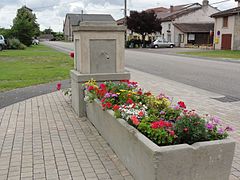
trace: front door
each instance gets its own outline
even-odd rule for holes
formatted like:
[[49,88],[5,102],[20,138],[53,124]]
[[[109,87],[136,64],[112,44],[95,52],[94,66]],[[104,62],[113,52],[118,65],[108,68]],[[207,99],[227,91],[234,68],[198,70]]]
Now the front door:
[[221,49],[224,50],[231,50],[232,35],[233,34],[222,34],[222,38]]

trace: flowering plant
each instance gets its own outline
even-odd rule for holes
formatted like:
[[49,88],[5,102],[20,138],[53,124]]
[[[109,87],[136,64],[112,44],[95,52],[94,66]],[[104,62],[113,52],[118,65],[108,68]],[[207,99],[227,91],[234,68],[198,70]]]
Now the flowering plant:
[[196,142],[223,139],[228,136],[228,131],[232,131],[232,128],[223,126],[219,118],[215,116],[201,116],[197,114],[195,110],[187,110],[187,107],[183,100],[174,105],[169,97],[162,93],[156,97],[149,92],[145,92],[139,87],[137,82],[132,82],[128,80],[124,80],[119,83],[109,82],[98,84],[93,79],[84,84],[86,90],[85,93],[85,101],[92,102],[96,99],[100,99],[103,110],[113,110],[116,118],[122,118],[137,129],[154,142],[159,145],[168,145],[185,143],[192,144]]

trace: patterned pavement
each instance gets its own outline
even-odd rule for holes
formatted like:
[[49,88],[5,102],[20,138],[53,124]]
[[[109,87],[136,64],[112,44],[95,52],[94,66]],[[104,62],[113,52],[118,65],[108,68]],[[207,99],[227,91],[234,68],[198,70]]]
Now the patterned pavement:
[[[133,178],[104,139],[99,134],[92,124],[85,118],[78,118],[72,110],[70,104],[70,100],[60,92],[52,93],[32,98],[0,109],[0,180],[11,179],[17,180],[44,179],[51,180],[58,179],[69,180],[67,179],[86,180],[106,180],[110,179],[115,180],[133,180]],[[232,125],[236,131],[230,136],[237,141],[237,144],[231,175],[229,180],[236,180],[240,179],[240,125],[239,121],[240,113],[240,102],[225,103],[212,99],[222,97],[222,95],[216,94],[193,87],[148,74],[136,70],[128,69],[131,71],[132,79],[139,82],[142,87],[155,93],[164,92],[169,96],[174,97],[173,101],[184,100],[189,108],[194,107],[199,113],[208,113],[217,115],[223,119],[225,123]]]
[[65,180],[71,179],[82,180],[106,180],[110,179],[117,180],[132,180],[133,178],[106,142],[98,133],[89,121],[85,118],[79,119],[73,112],[70,105],[70,100],[59,92],[53,93],[32,98],[12,105],[5,108],[0,109],[0,179],[22,180],[39,179],[56,180],[60,179]]

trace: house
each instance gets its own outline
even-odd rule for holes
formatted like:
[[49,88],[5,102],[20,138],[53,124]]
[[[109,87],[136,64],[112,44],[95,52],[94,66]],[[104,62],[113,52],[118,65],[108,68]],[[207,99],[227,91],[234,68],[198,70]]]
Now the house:
[[39,36],[39,40],[42,41],[50,41],[54,39],[54,36],[51,34],[42,34]]
[[236,0],[238,3],[238,7],[219,12],[212,15],[213,18],[215,18],[214,40],[214,45],[215,49],[222,50],[240,50],[240,0]]
[[204,45],[213,43],[213,39],[211,35],[214,30],[214,19],[209,16],[220,11],[216,8],[215,8],[210,5],[208,0],[203,0],[202,4],[197,3],[187,4],[176,6],[170,6],[167,12],[166,9],[163,9],[159,12],[154,9],[149,9],[154,11],[157,15],[157,17],[161,19],[162,23],[162,38],[168,41],[174,42],[176,46],[183,47],[190,44],[197,45]]
[[69,41],[73,41],[74,39],[72,29],[73,31],[73,26],[79,26],[80,22],[85,21],[115,21],[111,15],[105,14],[73,14],[67,13],[69,14],[66,14],[64,23],[63,27],[63,31],[65,40]]

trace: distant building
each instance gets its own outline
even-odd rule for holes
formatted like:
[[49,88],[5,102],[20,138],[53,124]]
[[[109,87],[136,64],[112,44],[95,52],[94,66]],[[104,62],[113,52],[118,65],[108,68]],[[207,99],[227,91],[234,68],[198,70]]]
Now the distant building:
[[215,19],[214,39],[215,41],[214,43],[215,49],[221,50],[219,49],[226,50],[240,50],[240,0],[235,0],[238,1],[238,7],[219,12],[212,15]]
[[168,9],[162,7],[158,8],[148,9],[147,11],[153,10],[159,19],[161,19],[162,31],[161,37],[168,41],[174,42],[176,46],[183,47],[187,45],[205,45],[213,43],[213,39],[211,35],[214,30],[214,19],[209,16],[220,11],[216,8],[215,8],[210,5],[208,0],[203,0],[203,4],[196,3],[180,5],[176,6],[172,6]]
[[63,31],[65,40],[72,41],[74,40],[72,29],[73,31],[73,26],[79,26],[80,22],[85,21],[115,21],[111,15],[103,14],[66,14],[66,15],[63,27]]
[[50,41],[54,39],[54,36],[51,34],[42,34],[39,36],[39,40],[42,41]]

